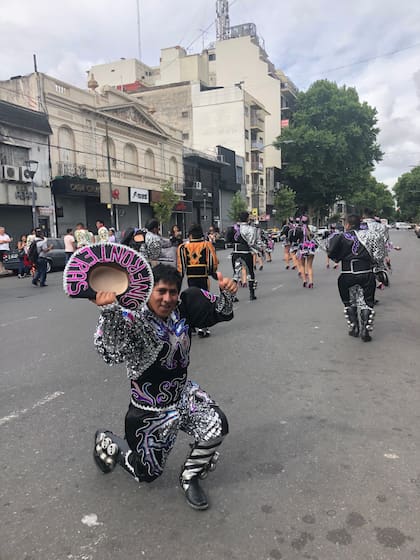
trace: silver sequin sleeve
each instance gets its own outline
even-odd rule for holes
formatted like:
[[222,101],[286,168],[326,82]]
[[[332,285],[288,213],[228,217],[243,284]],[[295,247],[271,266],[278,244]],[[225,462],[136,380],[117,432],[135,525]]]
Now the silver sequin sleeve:
[[216,310],[219,314],[224,316],[229,317],[233,315],[233,304],[234,294],[230,292],[226,291],[221,291],[216,304]]
[[110,365],[124,362],[126,358],[126,354],[132,343],[134,314],[124,309],[119,305],[115,303],[103,307],[94,337],[94,343],[98,353],[102,355],[105,362]]

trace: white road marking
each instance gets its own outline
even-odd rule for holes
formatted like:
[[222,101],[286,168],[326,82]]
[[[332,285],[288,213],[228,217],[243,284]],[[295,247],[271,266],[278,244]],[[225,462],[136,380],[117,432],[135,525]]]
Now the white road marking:
[[4,327],[24,321],[34,320],[40,318],[36,316],[30,316],[30,317],[19,319],[6,323],[4,323],[0,324],[0,327]]
[[384,457],[388,459],[399,459],[399,455],[398,455],[394,453],[387,453],[383,455],[385,456]]
[[272,291],[275,291],[280,288],[284,286],[281,284],[272,288]]
[[18,411],[13,411],[10,415],[0,418],[0,426],[5,424],[14,419],[16,419],[33,410],[51,401],[60,396],[64,395],[64,392],[58,391],[54,393],[47,395],[29,408],[22,409]]

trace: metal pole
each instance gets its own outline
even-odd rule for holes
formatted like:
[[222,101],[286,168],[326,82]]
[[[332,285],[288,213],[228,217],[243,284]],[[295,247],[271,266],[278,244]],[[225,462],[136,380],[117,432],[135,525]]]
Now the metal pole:
[[114,211],[113,199],[112,194],[112,186],[111,169],[110,162],[109,143],[108,126],[108,122],[105,120],[106,141],[107,153],[107,159],[108,181],[109,186],[110,208],[110,217],[111,227],[115,228]]
[[137,21],[138,41],[138,51],[139,61],[141,61],[142,54],[141,51],[141,37],[140,18],[140,0],[137,0]]
[[32,221],[33,229],[36,229],[37,227],[37,218],[36,214],[35,197],[35,187],[34,182],[32,177],[31,183],[32,205]]

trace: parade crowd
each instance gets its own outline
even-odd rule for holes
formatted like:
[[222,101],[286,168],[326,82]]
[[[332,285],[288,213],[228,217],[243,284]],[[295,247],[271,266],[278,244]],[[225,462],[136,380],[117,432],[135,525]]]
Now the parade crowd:
[[[94,437],[93,458],[102,473],[109,474],[118,464],[139,482],[152,482],[160,476],[180,430],[192,437],[189,453],[180,470],[179,483],[188,504],[195,509],[206,509],[209,503],[201,482],[216,466],[220,447],[229,430],[227,418],[214,399],[201,387],[187,376],[192,335],[207,338],[213,325],[233,319],[233,303],[238,300],[238,287],[248,288],[250,301],[257,300],[257,274],[263,269],[265,263],[271,263],[274,244],[272,237],[251,220],[248,212],[242,212],[237,223],[226,229],[225,241],[231,249],[232,277],[224,277],[218,269],[219,263],[215,248],[218,232],[214,226],[205,234],[200,224],[191,225],[186,241],[177,226],[173,226],[167,240],[160,235],[158,221],[152,218],[144,228],[129,228],[119,237],[99,219],[96,223],[97,233],[93,234],[80,222],[63,237],[68,264],[82,262],[77,257],[83,248],[118,242],[149,263],[143,274],[150,274],[151,293],[139,309],[128,309],[120,304],[115,291],[97,290],[94,301],[101,311],[94,339],[96,349],[108,365],[125,363],[130,386],[130,399],[123,438],[104,428],[97,430]],[[342,229],[332,224],[326,234],[315,237],[306,214],[290,217],[280,232],[285,269],[298,275],[303,288],[313,290],[314,286],[313,259],[322,249],[326,256],[326,267],[342,265],[338,279],[338,290],[348,324],[348,334],[365,342],[370,342],[373,325],[376,289],[387,287],[391,245],[386,226],[366,208],[363,216],[349,215]],[[36,230],[20,239],[18,249],[22,254],[22,266],[18,277],[25,277],[33,267],[32,285],[46,286],[46,260],[50,248],[41,230]],[[0,249],[2,258],[11,240],[0,226]],[[219,294],[210,293],[210,278],[217,280]],[[188,288],[180,291],[184,278]]]

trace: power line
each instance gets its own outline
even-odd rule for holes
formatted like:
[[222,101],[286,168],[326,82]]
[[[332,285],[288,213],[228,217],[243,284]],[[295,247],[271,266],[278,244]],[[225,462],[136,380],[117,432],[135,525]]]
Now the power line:
[[[371,61],[392,56],[404,51],[420,47],[420,43],[416,43],[411,45],[385,53],[363,59],[356,61],[343,65],[336,67],[331,68],[318,71],[317,74],[305,75],[307,77],[319,76],[320,74],[324,74],[348,68],[354,66],[367,63]],[[301,76],[304,74],[300,74]]]

